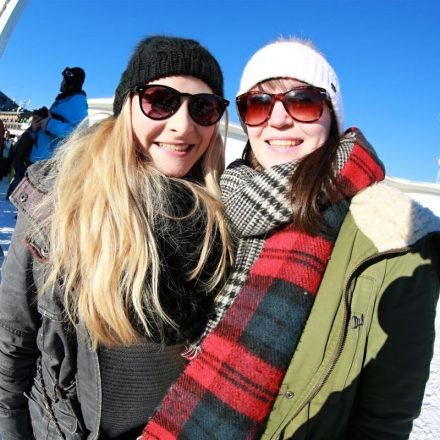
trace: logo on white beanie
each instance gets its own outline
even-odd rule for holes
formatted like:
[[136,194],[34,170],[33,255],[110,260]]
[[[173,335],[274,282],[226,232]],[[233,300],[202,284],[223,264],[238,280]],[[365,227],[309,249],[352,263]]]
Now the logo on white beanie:
[[255,53],[248,62],[243,72],[237,96],[247,92],[260,83],[266,80],[277,78],[293,78],[311,85],[325,89],[329,95],[338,125],[339,132],[343,133],[343,105],[338,78],[334,70],[324,57],[317,51],[305,43],[297,40],[286,40],[272,43],[264,47]]

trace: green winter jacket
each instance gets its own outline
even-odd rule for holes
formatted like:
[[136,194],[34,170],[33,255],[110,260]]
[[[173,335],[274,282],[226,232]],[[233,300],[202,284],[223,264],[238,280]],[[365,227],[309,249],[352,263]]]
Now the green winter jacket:
[[407,439],[412,429],[412,422],[419,415],[433,351],[435,314],[439,291],[440,255],[440,219],[398,191],[383,184],[377,184],[363,191],[355,197],[342,226],[314,304],[296,351],[286,374],[262,439],[329,440],[378,440]]

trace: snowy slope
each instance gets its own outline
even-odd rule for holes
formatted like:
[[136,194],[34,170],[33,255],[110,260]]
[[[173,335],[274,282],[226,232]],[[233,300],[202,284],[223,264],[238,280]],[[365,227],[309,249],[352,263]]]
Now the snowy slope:
[[[10,202],[5,200],[5,196],[7,189],[7,182],[4,178],[0,183],[0,243],[3,250],[6,255],[8,249],[11,238],[12,233],[15,225],[15,219],[16,209]],[[0,256],[0,266],[3,262],[3,258],[4,257]]]
[[419,417],[414,423],[413,430],[409,440],[440,440],[440,301],[437,307],[436,328],[436,339],[433,358],[431,365],[430,377],[426,389],[421,413]]
[[[412,440],[436,440],[440,439],[440,304],[437,308],[436,331],[437,335],[434,356],[431,366],[431,374],[425,394],[421,415],[415,422],[413,431],[410,438]],[[5,200],[5,196],[7,184],[4,179],[0,184],[0,243],[6,255],[15,223],[15,215],[16,211],[14,207],[10,202]],[[3,261],[3,257],[0,255],[0,265]]]

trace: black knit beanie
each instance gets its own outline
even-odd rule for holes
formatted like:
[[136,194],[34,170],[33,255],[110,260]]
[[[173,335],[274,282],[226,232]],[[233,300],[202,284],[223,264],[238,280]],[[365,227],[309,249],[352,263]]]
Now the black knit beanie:
[[73,88],[80,90],[81,90],[82,87],[85,80],[85,71],[80,67],[66,67],[63,71],[62,73],[63,77],[67,84]]
[[150,36],[139,43],[122,75],[118,86],[116,90],[113,105],[113,112],[115,116],[119,114],[125,99],[129,92],[136,86],[140,86],[157,79],[175,75],[190,75],[203,81],[218,95],[223,97],[223,76],[219,64],[209,51],[194,40],[174,37],[160,36]]

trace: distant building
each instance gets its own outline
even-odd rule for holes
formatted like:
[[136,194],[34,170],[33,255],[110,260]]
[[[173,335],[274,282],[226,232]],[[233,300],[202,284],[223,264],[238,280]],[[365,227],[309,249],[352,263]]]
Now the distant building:
[[19,107],[17,104],[2,92],[0,90],[0,111],[17,111]]
[[15,102],[2,92],[0,90],[0,117],[6,129],[14,136],[18,137],[29,125],[29,120],[28,114],[22,112],[20,108]]
[[[0,0],[0,58],[19,19],[29,0]],[[16,103],[3,93],[0,90],[0,118],[3,122],[7,130],[14,136],[19,136],[28,125],[21,123],[22,116],[16,112],[20,109]]]

